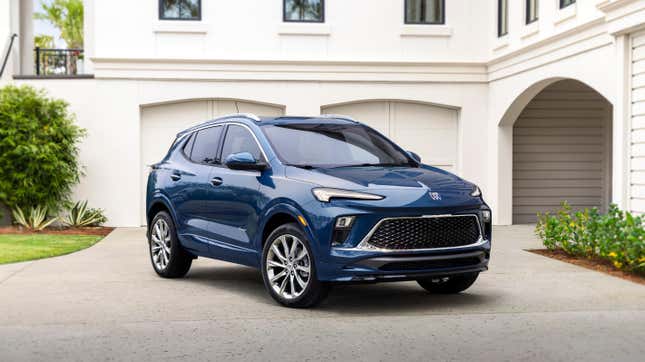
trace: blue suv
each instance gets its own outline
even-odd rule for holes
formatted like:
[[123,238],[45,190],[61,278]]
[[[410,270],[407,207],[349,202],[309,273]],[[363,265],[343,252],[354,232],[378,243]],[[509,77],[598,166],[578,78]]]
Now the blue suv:
[[260,118],[250,114],[235,114],[204,123],[179,133],[164,159],[151,167],[147,188],[147,211],[149,250],[153,268],[161,277],[175,278],[187,275],[193,259],[202,256],[259,268],[267,290],[277,302],[290,307],[310,307],[321,301],[333,283],[415,280],[431,293],[459,293],[472,285],[480,272],[487,270],[491,245],[491,213],[478,187],[448,172],[422,164],[417,154],[403,150],[374,129],[344,116]]

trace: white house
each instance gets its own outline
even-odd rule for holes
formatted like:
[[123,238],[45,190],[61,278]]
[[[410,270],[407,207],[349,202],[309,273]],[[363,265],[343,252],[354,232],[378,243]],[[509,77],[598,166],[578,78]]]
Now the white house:
[[534,222],[536,212],[554,209],[563,199],[578,207],[596,206],[605,208],[611,201],[626,209],[645,213],[645,0],[258,0],[236,1],[212,0],[85,0],[85,59],[81,75],[34,75],[32,0],[0,0],[0,40],[18,33],[2,83],[32,84],[70,102],[79,124],[90,132],[82,145],[81,159],[87,173],[74,195],[106,210],[112,226],[137,226],[144,223],[143,208],[146,165],[160,160],[178,130],[221,114],[250,111],[259,115],[340,113],[350,115],[381,130],[403,146],[420,154],[424,161],[452,171],[480,185],[494,212],[495,224]]

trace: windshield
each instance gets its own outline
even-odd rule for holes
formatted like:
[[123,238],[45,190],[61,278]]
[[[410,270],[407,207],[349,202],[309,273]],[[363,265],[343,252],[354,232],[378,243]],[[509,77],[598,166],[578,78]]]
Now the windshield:
[[281,160],[288,165],[300,167],[317,167],[380,166],[409,166],[413,164],[409,157],[377,132],[365,126],[353,124],[287,124],[283,125],[269,125],[261,127]]

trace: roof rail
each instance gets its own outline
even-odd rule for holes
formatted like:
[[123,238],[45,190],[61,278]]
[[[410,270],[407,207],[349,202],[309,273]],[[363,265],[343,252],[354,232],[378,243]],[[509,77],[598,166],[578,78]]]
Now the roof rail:
[[355,119],[350,116],[338,114],[322,114],[318,117],[323,118],[333,118],[342,119],[354,122],[358,122]]
[[229,114],[217,117],[216,118],[217,120],[221,119],[237,117],[243,117],[251,119],[257,122],[261,121],[260,117],[252,113],[232,113],[234,114]]

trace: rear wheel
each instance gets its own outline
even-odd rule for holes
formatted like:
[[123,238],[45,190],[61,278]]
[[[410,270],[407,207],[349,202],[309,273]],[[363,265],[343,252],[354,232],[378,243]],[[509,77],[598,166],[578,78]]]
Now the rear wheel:
[[454,294],[459,293],[469,288],[476,280],[479,274],[477,271],[476,273],[472,273],[442,277],[436,277],[420,279],[417,280],[418,284],[429,292],[437,294]]
[[161,211],[153,218],[149,232],[149,246],[151,262],[156,273],[162,277],[167,278],[179,278],[185,276],[191,267],[193,257],[180,245],[178,240],[175,227],[171,217],[167,212]]
[[278,302],[286,307],[303,308],[314,306],[326,297],[329,289],[328,285],[318,280],[312,252],[307,237],[296,224],[286,224],[279,227],[271,233],[265,242],[262,261],[262,274],[265,286],[270,295]]

